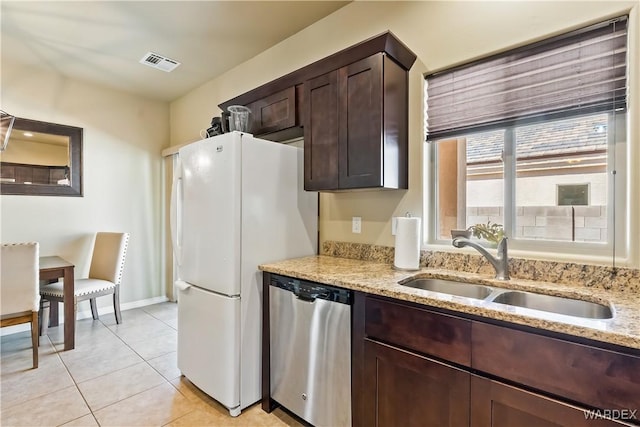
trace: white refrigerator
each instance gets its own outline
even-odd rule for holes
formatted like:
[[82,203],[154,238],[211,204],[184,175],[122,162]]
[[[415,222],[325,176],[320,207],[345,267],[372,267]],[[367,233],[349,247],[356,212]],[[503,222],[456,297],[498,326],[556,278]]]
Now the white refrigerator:
[[258,264],[289,258],[315,254],[317,246],[317,193],[303,191],[303,149],[258,139],[247,133],[232,132],[198,141],[180,148],[173,182],[171,206],[171,222],[172,238],[178,271],[178,338],[177,361],[181,373],[200,389],[229,409],[231,416],[237,416],[245,408],[261,398],[261,355],[262,277]]

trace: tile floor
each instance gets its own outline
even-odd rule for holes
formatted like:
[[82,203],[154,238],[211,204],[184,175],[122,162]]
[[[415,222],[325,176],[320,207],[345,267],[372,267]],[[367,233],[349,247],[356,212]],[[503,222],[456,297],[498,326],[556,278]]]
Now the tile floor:
[[38,369],[32,369],[30,334],[26,332],[3,336],[1,341],[0,410],[0,425],[4,427],[17,426],[301,426],[295,419],[279,409],[267,415],[257,404],[245,409],[239,417],[233,419],[222,406],[199,390],[181,375],[176,365],[177,305],[169,302],[121,312],[124,322],[117,326],[113,314],[102,315],[99,320],[87,319],[77,321],[76,334],[76,349],[63,352],[63,326],[48,329],[46,336],[41,337]]

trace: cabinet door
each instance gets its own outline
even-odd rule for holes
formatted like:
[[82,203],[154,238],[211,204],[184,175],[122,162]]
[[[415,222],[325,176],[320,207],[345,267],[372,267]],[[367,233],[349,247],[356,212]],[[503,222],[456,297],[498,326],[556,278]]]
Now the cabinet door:
[[52,184],[57,184],[59,180],[62,180],[66,178],[65,172],[66,174],[65,168],[51,168],[49,172],[50,173],[49,178],[49,183]]
[[383,130],[382,105],[383,99],[382,92],[383,54],[377,54],[341,68],[338,71],[339,166],[339,182],[340,188],[352,188],[379,187],[383,186],[382,134]]
[[247,107],[251,109],[252,117],[252,122],[251,131],[255,136],[259,137],[263,135],[296,126],[296,109],[295,86],[291,87],[263,98],[251,103]]
[[33,167],[32,176],[32,182],[35,184],[50,184],[50,173],[49,168],[45,167]]
[[588,412],[580,408],[530,392],[480,377],[472,376],[471,381],[471,427],[510,427],[515,426],[530,427],[597,427],[626,425],[625,423],[602,419],[591,419]]
[[304,95],[305,108],[304,133],[304,176],[305,190],[329,190],[338,188],[338,121],[337,98],[337,72],[333,71],[305,82]]
[[33,168],[29,166],[15,166],[15,183],[27,183],[25,182],[33,183]]
[[5,163],[0,163],[0,178],[1,178],[7,181],[4,182],[15,182],[15,171],[16,167],[12,165],[9,165]]
[[470,374],[460,370],[424,357],[372,341],[365,339],[364,386],[364,426],[403,426],[438,427],[469,426]]

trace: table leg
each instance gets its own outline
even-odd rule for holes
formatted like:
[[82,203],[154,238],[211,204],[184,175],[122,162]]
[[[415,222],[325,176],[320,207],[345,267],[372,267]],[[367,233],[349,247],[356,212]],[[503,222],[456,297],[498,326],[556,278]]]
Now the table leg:
[[59,325],[59,305],[57,301],[50,301],[49,310],[49,320],[48,327],[55,327]]
[[[47,301],[46,312],[49,314],[48,319],[43,319],[44,324],[42,329],[44,330],[48,327],[55,327],[59,326],[59,319],[58,302],[52,302]],[[40,280],[41,284],[49,284],[56,283],[60,277],[59,275],[55,275],[57,277],[46,280]],[[63,272],[64,275],[64,269]]]
[[75,331],[76,311],[74,293],[74,267],[69,267],[64,269],[64,286],[63,290],[64,296],[64,350],[72,350],[75,346]]

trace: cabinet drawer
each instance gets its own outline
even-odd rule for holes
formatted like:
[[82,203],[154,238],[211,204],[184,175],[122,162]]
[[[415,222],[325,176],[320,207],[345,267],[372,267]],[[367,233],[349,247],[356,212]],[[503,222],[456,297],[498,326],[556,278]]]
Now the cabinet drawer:
[[472,368],[491,374],[587,405],[605,409],[632,410],[640,409],[640,358],[638,357],[530,333],[473,321],[472,360]]
[[365,335],[380,341],[392,344],[424,354],[435,356],[465,366],[470,366],[471,358],[470,348],[471,342],[471,321],[410,306],[367,296],[365,308]]

